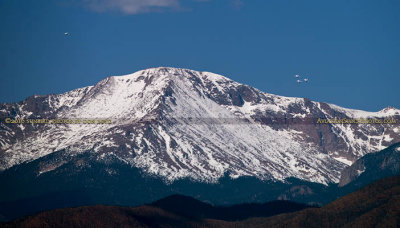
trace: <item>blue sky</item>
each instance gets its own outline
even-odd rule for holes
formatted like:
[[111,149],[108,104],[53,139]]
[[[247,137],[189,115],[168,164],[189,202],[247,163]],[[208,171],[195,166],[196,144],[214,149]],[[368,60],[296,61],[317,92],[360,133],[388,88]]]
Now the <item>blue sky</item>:
[[[332,1],[308,0],[111,0],[0,0],[0,102],[16,102],[34,94],[62,93],[76,88],[95,84],[107,76],[127,74],[150,67],[169,66],[219,73],[239,82],[251,85],[263,91],[286,96],[305,97],[318,101],[330,102],[345,107],[376,111],[388,106],[400,107],[400,1],[396,0],[340,0]],[[294,74],[307,75],[310,83],[297,85]],[[71,36],[64,36],[64,32],[69,32]]]

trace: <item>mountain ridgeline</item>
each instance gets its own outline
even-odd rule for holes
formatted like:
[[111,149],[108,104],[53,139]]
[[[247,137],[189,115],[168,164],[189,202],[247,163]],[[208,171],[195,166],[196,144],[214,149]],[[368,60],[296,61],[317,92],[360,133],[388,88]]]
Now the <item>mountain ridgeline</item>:
[[[98,160],[106,160],[112,157],[140,169],[149,174],[159,176],[170,182],[184,178],[188,178],[203,182],[215,182],[228,172],[233,179],[240,176],[252,176],[264,180],[283,180],[291,177],[324,184],[338,182],[342,170],[363,155],[381,150],[392,144],[400,141],[399,124],[320,124],[318,120],[367,118],[368,119],[400,119],[400,111],[394,108],[387,108],[378,112],[368,112],[343,108],[327,103],[310,101],[309,99],[285,97],[262,92],[252,87],[238,83],[220,75],[184,69],[162,67],[144,70],[129,75],[108,77],[95,85],[73,90],[66,93],[41,96],[32,96],[21,102],[0,105],[0,171],[28,161],[32,161],[61,150],[68,151],[69,157],[88,151],[94,151]],[[40,173],[55,171],[64,161],[42,166]],[[21,120],[58,120],[54,122],[35,123],[29,122],[17,123]],[[90,124],[99,121],[107,124]]]
[[388,119],[400,121],[400,110],[389,107],[378,112],[371,112],[342,108],[335,105],[302,98],[285,97],[262,92],[252,87],[235,82],[221,75],[184,69],[162,67],[143,70],[129,75],[108,77],[95,85],[77,89],[65,93],[41,96],[35,95],[17,103],[0,104],[0,198],[0,217],[7,220],[49,209],[100,204],[126,206],[142,205],[175,194],[186,195],[202,201],[221,206],[248,203],[263,203],[276,200],[288,200],[315,205],[323,205],[380,178],[399,174],[399,157],[400,125],[395,123],[355,124],[322,123],[318,120],[347,119],[375,119],[381,121]]
[[[400,223],[400,176],[383,179],[348,195],[344,196],[321,208],[307,208],[303,205],[282,201],[273,202],[261,205],[240,205],[229,207],[214,207],[208,204],[188,197],[175,195],[158,201],[150,205],[145,205],[137,207],[98,206],[88,206],[73,208],[60,209],[44,212],[3,224],[2,227],[215,227],[246,227],[296,227],[300,228],[319,227],[398,227]],[[243,214],[252,215],[254,217],[243,220]],[[278,214],[286,210],[291,213]],[[275,208],[274,214],[269,212]],[[257,214],[252,213],[257,210]]]

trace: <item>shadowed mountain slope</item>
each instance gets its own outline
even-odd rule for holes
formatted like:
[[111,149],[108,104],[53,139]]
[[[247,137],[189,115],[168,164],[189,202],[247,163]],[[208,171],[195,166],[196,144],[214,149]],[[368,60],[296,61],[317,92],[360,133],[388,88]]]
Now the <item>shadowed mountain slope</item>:
[[[398,227],[400,224],[400,176],[396,176],[383,179],[367,186],[362,189],[347,195],[321,208],[311,208],[292,213],[285,214],[264,218],[260,217],[234,222],[211,219],[201,219],[190,217],[180,216],[153,206],[143,206],[132,208],[126,207],[104,206],[88,206],[76,208],[59,209],[41,213],[21,219],[2,225],[2,227],[361,227],[365,228],[372,227]],[[196,204],[198,209],[211,209],[207,204],[193,201],[191,203],[188,198],[190,206]],[[185,198],[175,196],[167,200],[180,200]],[[183,205],[178,201],[176,205]]]
[[400,176],[390,177],[380,180],[357,191],[347,195],[321,208],[315,208],[307,209],[297,212],[275,216],[268,218],[254,218],[234,223],[230,223],[218,221],[213,221],[214,224],[225,227],[309,227],[361,227],[365,228],[372,227],[399,227],[400,223]]

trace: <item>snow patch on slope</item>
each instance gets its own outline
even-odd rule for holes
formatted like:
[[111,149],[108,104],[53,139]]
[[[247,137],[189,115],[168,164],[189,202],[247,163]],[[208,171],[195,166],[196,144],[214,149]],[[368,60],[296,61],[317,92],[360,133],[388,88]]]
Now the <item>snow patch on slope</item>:
[[329,104],[331,107],[344,113],[352,118],[380,118],[389,117],[393,116],[400,115],[400,110],[390,107],[389,107],[377,112],[371,112],[353,109],[344,108],[333,104]]
[[334,159],[345,164],[349,166],[353,164],[354,163],[346,158],[340,157],[334,157]]

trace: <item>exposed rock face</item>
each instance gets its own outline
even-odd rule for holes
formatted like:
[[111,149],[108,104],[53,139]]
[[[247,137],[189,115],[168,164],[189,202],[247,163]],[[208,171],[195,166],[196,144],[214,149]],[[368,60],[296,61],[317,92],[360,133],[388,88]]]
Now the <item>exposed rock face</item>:
[[389,176],[394,176],[400,174],[400,143],[397,143],[379,152],[375,153],[371,153],[366,155],[359,159],[350,166],[344,169],[342,172],[339,183],[339,187],[342,187],[356,180],[362,183],[364,182],[368,183],[381,178]]
[[[0,169],[6,169],[22,162],[34,160],[58,150],[65,149],[71,152],[71,156],[82,151],[93,150],[101,160],[110,155],[132,165],[141,168],[148,173],[158,175],[170,181],[186,177],[201,181],[214,182],[227,171],[234,177],[248,175],[266,179],[283,180],[289,176],[320,183],[338,182],[341,170],[363,155],[380,150],[400,140],[400,124],[330,124],[318,123],[318,120],[364,118],[395,119],[400,123],[400,110],[388,108],[376,113],[342,108],[331,104],[316,102],[301,98],[290,98],[269,94],[212,73],[172,68],[154,68],[119,77],[108,77],[95,85],[56,95],[32,96],[22,102],[11,104],[0,104]],[[77,124],[14,124],[6,123],[6,118],[14,119],[43,119],[90,120],[88,122]],[[57,168],[57,164],[43,166],[43,173]],[[93,120],[105,120],[105,124],[91,124]]]
[[363,159],[359,159],[349,167],[345,168],[342,172],[340,179],[339,184],[340,187],[344,186],[351,182],[361,175],[365,170],[364,160]]

